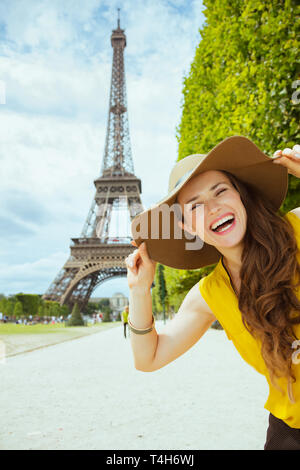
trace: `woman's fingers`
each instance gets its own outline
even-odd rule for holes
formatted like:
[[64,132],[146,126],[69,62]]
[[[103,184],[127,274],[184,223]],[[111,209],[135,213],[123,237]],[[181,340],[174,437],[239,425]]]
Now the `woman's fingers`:
[[294,149],[286,148],[282,151],[282,156],[286,156],[297,161],[299,161],[300,157],[300,146],[298,145],[296,145],[292,148]]
[[273,159],[274,157],[273,163],[277,164],[281,164],[287,168],[289,173],[297,177],[300,177],[300,145],[296,145],[292,148],[294,149],[286,148],[283,150],[277,150],[274,154]]
[[283,156],[289,157],[296,160],[297,162],[300,158],[300,145],[296,144],[293,148],[294,149],[288,148],[283,149],[285,150],[278,150],[274,152],[273,157],[273,158],[277,158]]
[[129,255],[129,256],[125,258],[125,262],[127,266],[128,267],[134,270],[135,270],[135,266],[139,252],[138,254],[138,248],[137,250],[133,250],[135,251]]
[[274,158],[278,157],[282,155],[282,150],[278,150],[274,152],[273,157]]
[[[128,267],[134,271],[135,274],[137,271],[136,267],[135,266],[136,256],[136,252],[138,252],[138,249],[137,249],[126,258],[125,257],[125,262],[127,266]],[[138,247],[135,241],[133,240],[132,239],[131,244],[134,246],[138,248]]]
[[139,249],[142,259],[147,262],[150,261],[151,261],[149,257],[147,249],[146,244],[144,241],[140,246]]
[[297,144],[294,146],[293,147],[294,156],[299,159],[300,159],[300,145]]
[[143,261],[147,265],[152,265],[156,266],[156,261],[152,260],[149,255],[148,252],[146,244],[146,242],[144,242],[139,246],[141,257]]
[[141,261],[146,265],[144,266],[149,266],[153,264],[156,265],[156,262],[152,260],[151,259],[148,254],[148,253],[145,241],[139,247],[138,249],[137,249],[127,257],[125,258],[125,262],[128,268],[132,270],[135,273],[137,273],[138,267]]

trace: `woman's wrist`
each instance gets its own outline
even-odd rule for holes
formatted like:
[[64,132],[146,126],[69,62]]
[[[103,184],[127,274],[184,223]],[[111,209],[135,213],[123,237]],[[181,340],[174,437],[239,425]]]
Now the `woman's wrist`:
[[128,324],[131,331],[136,334],[143,335],[151,332],[154,328],[154,323],[155,323],[153,315],[152,316],[152,321],[151,325],[145,328],[137,328],[131,323],[130,314],[128,317]]
[[144,329],[150,327],[153,319],[152,308],[152,299],[151,295],[150,288],[142,287],[141,286],[130,289],[129,296],[129,315],[132,326],[138,329]]
[[131,293],[135,295],[144,295],[149,293],[151,296],[151,286],[147,287],[148,286],[133,286],[129,288],[130,293]]

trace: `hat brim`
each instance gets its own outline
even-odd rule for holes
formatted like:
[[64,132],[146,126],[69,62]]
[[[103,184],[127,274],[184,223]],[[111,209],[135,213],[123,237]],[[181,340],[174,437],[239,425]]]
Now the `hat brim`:
[[175,214],[171,211],[169,221],[169,231],[163,230],[163,223],[161,209],[164,204],[172,207],[178,194],[187,183],[198,174],[211,170],[227,171],[234,175],[242,181],[251,185],[255,188],[273,204],[275,212],[279,209],[286,196],[288,188],[288,172],[286,168],[280,165],[272,165],[272,159],[265,154],[248,138],[241,136],[233,136],[227,138],[213,148],[187,176],[167,196],[151,207],[137,215],[132,221],[131,226],[133,238],[138,246],[145,240],[150,258],[164,265],[178,269],[197,269],[217,263],[220,259],[221,253],[213,246],[203,242],[199,237],[187,238],[186,233],[178,227]]

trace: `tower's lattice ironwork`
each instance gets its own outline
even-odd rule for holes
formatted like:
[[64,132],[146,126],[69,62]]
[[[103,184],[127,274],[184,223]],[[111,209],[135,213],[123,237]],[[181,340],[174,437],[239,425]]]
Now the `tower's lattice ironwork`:
[[122,237],[117,233],[111,238],[109,231],[111,223],[112,211],[127,207],[131,221],[143,208],[141,201],[141,181],[135,176],[134,171],[130,140],[127,106],[124,60],[124,49],[126,45],[126,38],[124,30],[120,28],[120,18],[116,29],[112,31],[111,40],[113,51],[113,58],[107,130],[103,160],[100,175],[94,182],[96,189],[95,195],[79,238],[72,238],[71,251],[70,256],[44,295],[44,299],[60,301],[60,304],[66,304],[71,308],[76,301],[82,310],[85,307],[94,289],[105,280],[118,276],[125,276],[127,272],[124,259],[133,249],[129,237]]

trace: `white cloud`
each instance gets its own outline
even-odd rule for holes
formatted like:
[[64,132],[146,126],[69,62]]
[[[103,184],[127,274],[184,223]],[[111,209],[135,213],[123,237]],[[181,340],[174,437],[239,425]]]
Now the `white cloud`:
[[6,0],[1,3],[0,8],[1,16],[5,21],[7,39],[14,42],[15,45],[21,47],[27,46],[34,47],[40,47],[44,49],[58,49],[63,48],[66,44],[76,39],[76,31],[79,25],[92,19],[92,15],[101,2],[90,0],[86,1],[83,9],[83,3],[79,0],[41,0]]
[[2,287],[7,284],[13,287],[14,292],[35,293],[43,293],[48,287],[49,277],[55,277],[57,273],[57,266],[63,266],[68,255],[68,252],[57,252],[52,254],[46,258],[42,258],[32,262],[18,263],[13,265],[4,263],[0,264],[0,283]]
[[[39,259],[57,261],[57,272],[61,267],[54,253],[68,249],[71,237],[79,236],[95,192],[93,181],[99,174],[104,150],[111,72],[112,50],[110,43],[111,30],[116,27],[116,9],[119,5],[117,0],[89,0],[83,3],[79,0],[7,1],[0,4],[0,15],[5,22],[5,32],[0,51],[1,79],[6,83],[6,105],[0,105],[0,158],[3,175],[0,191],[3,202],[15,190],[28,194],[37,201],[50,219],[34,229],[33,235],[26,234],[26,243],[20,236],[15,245],[5,238],[0,251],[16,263],[15,280],[8,277],[3,285],[7,293],[15,291],[15,285],[25,280],[21,268],[23,259],[34,276]],[[142,179],[142,200],[146,208],[166,195],[169,173],[177,157],[177,143],[174,130],[179,123],[182,82],[189,69],[199,37],[198,30],[203,20],[200,1],[124,0],[121,10],[121,27],[125,28],[127,39],[125,62],[130,132],[136,176]],[[3,208],[2,215],[14,217]],[[19,221],[12,218],[12,228]],[[49,284],[55,277],[51,271]],[[24,242],[28,248],[24,251]]]
[[109,84],[107,78],[110,74],[111,64],[106,63],[98,64],[91,62],[88,67],[69,55],[51,57],[39,55],[25,55],[14,52],[11,56],[1,57],[1,77],[6,85],[6,106],[31,114],[62,115],[73,117],[86,116],[90,120],[103,119],[108,103]]
[[16,112],[3,112],[0,116],[1,138],[0,144],[1,166],[6,176],[0,187],[2,191],[12,187],[20,189],[25,188],[38,198],[52,205],[52,201],[48,199],[57,197],[56,202],[64,194],[71,198],[75,197],[75,205],[78,190],[86,189],[94,177],[96,178],[100,170],[101,156],[102,151],[99,147],[104,136],[104,129],[100,130],[90,122],[78,122],[63,118],[50,116],[33,116],[20,114]]

